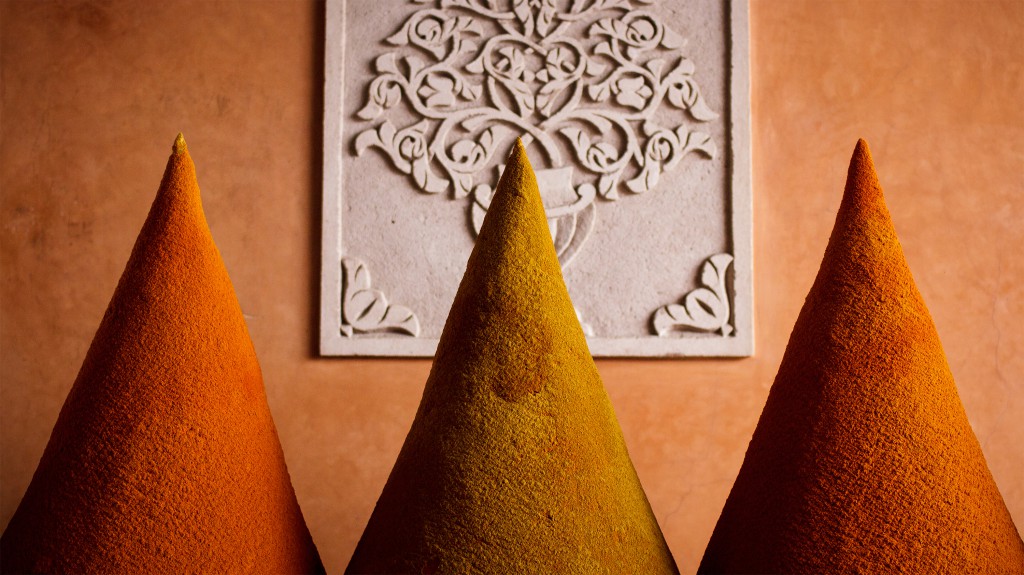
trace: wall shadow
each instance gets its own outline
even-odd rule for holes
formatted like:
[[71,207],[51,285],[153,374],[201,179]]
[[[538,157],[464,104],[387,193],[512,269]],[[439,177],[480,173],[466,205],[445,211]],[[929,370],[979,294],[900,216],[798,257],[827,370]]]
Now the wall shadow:
[[313,12],[313,28],[310,35],[310,48],[312,52],[310,76],[313,80],[313,88],[310,100],[309,151],[310,163],[309,180],[309,220],[308,253],[310,258],[309,295],[309,312],[308,347],[309,357],[319,358],[320,305],[320,287],[322,244],[322,219],[323,157],[324,153],[323,138],[324,102],[326,20],[326,0],[315,0],[310,7]]

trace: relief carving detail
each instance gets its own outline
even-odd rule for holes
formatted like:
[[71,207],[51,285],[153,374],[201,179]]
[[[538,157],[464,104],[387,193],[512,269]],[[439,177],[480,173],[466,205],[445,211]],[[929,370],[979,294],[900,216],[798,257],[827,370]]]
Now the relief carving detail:
[[347,257],[342,259],[341,332],[345,337],[352,337],[354,333],[398,332],[415,337],[419,335],[420,327],[418,319],[410,309],[400,305],[390,305],[384,293],[372,287],[369,271],[365,263],[355,258]]
[[[449,192],[454,199],[470,198],[468,209],[476,232],[490,202],[497,152],[506,150],[516,135],[541,151],[534,163],[550,166],[536,171],[560,262],[565,267],[581,247],[595,224],[595,199],[616,200],[623,191],[636,194],[654,190],[662,173],[675,167],[683,157],[695,152],[712,159],[718,149],[710,136],[690,126],[719,118],[706,102],[695,79],[696,65],[681,53],[686,41],[645,7],[655,0],[411,0],[412,4],[427,5],[408,16],[398,30],[385,40],[390,50],[375,58],[376,77],[370,82],[366,104],[356,113],[362,120],[379,122],[356,135],[354,145],[357,156],[372,147],[380,150],[425,193]],[[682,111],[674,125],[660,125],[652,118],[664,104]],[[400,105],[404,116],[416,118],[408,125],[397,126],[385,116]]]
[[701,286],[686,294],[682,300],[682,304],[672,304],[660,307],[653,314],[652,323],[655,333],[663,338],[677,329],[711,332],[718,332],[723,336],[729,336],[733,331],[733,327],[730,323],[731,313],[730,299],[726,285],[726,271],[733,261],[733,255],[723,253],[712,256],[703,264],[700,277]]

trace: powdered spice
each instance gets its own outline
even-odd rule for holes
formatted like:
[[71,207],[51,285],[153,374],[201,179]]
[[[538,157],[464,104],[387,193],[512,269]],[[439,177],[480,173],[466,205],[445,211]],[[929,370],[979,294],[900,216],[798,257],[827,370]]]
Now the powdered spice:
[[194,167],[183,138],[179,134],[151,210],[77,378],[67,398],[29,488],[0,540],[3,573],[318,573],[324,570],[296,501],[264,390],[261,373],[234,290],[204,217]]
[[566,290],[546,220],[535,177],[521,142],[517,142],[500,180],[447,321],[418,412],[397,461],[347,569],[348,573],[676,573],[676,568],[627,453],[620,430]]
[[933,323],[910,272],[894,229],[866,142],[861,140],[853,154],[843,201],[819,272],[793,330],[784,358],[738,475],[699,568],[700,573],[1024,573],[1024,546],[995,484],[965,413]]

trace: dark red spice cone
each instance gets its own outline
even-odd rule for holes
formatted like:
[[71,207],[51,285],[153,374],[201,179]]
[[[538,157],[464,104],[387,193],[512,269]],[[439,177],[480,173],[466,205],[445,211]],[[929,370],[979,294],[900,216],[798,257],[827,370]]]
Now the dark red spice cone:
[[152,208],[77,378],[65,402],[31,484],[0,541],[0,559],[3,573],[323,573],[323,568],[295,498],[265,394],[260,368],[231,283],[204,217],[194,167],[183,139],[179,134]]
[[400,454],[347,569],[348,573],[676,573],[676,568],[627,453],[621,432],[590,353],[564,284],[534,174],[521,143],[517,142],[499,183],[448,318],[418,412]]
[[860,140],[852,157],[845,193],[822,265],[794,328],[781,365],[739,473],[700,565],[700,573],[1024,573],[1024,548],[967,419],[933,322],[910,273],[888,212],[866,142]]

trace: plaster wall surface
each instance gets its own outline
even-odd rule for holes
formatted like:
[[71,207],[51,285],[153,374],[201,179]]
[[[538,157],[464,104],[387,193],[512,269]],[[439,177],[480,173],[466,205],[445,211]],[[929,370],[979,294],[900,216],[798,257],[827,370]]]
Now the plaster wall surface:
[[[24,492],[153,199],[175,134],[183,131],[196,162],[208,220],[235,285],[264,373],[269,398],[300,504],[330,573],[344,569],[410,425],[431,362],[424,360],[322,359],[316,356],[319,263],[324,5],[305,1],[2,1],[0,9],[0,526],[5,526]],[[741,461],[806,292],[814,279],[839,203],[849,158],[858,136],[868,139],[911,268],[937,325],[963,401],[993,473],[1017,525],[1024,525],[1024,355],[1024,258],[1024,107],[1024,2],[1011,1],[752,0],[750,9],[754,211],[756,356],[738,360],[603,360],[598,363],[652,506],[683,572],[694,572]]]

